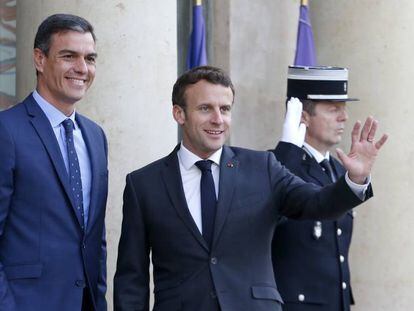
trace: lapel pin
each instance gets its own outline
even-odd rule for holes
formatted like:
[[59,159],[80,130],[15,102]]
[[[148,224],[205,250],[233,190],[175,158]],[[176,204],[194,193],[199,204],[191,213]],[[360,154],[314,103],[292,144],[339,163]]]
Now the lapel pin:
[[232,168],[234,168],[234,164],[230,162],[228,162],[227,165],[227,167]]
[[303,158],[302,158],[304,162],[306,159],[306,154],[303,154]]

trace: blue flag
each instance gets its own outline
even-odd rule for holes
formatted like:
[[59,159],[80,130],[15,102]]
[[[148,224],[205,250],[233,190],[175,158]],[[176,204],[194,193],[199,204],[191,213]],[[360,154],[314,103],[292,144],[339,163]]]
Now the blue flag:
[[206,42],[205,25],[203,13],[203,8],[200,0],[199,2],[193,6],[193,16],[192,31],[190,39],[189,48],[187,56],[187,69],[190,69],[194,67],[205,65],[207,64]]
[[309,15],[309,9],[307,5],[302,2],[300,9],[300,14],[298,28],[297,40],[296,53],[294,63],[294,65],[299,66],[316,66],[316,56],[312,28]]

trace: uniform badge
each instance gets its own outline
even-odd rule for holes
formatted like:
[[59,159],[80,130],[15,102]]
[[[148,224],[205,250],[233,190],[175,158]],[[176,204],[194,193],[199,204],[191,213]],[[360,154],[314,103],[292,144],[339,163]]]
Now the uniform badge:
[[313,229],[313,236],[317,241],[322,235],[322,223],[319,221],[315,221]]

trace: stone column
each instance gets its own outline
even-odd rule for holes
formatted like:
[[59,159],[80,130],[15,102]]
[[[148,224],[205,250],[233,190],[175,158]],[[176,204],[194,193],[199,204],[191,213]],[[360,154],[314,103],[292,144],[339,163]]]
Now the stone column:
[[112,288],[122,216],[122,192],[125,185],[125,174],[167,154],[176,145],[176,125],[171,115],[171,96],[172,86],[175,81],[177,72],[176,17],[176,1],[140,1],[130,0],[118,1],[102,0],[74,1],[52,0],[18,0],[18,24],[17,43],[18,58],[17,71],[17,92],[20,100],[35,88],[35,72],[32,61],[32,54],[34,35],[40,22],[48,15],[56,13],[70,13],[82,16],[94,25],[97,38],[97,49],[98,55],[96,79],[88,94],[78,105],[78,110],[103,126],[109,141],[110,190],[106,216],[108,251],[108,300],[111,311],[112,299]]
[[[350,94],[360,98],[361,102],[355,102],[348,105],[350,117],[348,131],[349,134],[353,122],[358,119],[362,120],[369,115],[373,115],[380,120],[380,133],[386,132],[390,134],[390,139],[378,159],[372,175],[374,191],[374,198],[362,206],[357,208],[350,262],[352,272],[353,288],[356,304],[353,311],[412,310],[411,298],[414,287],[414,244],[412,240],[414,220],[411,204],[414,200],[411,167],[414,153],[412,117],[414,113],[411,91],[413,87],[414,66],[412,59],[414,48],[414,22],[412,18],[414,3],[408,0],[396,1],[368,1],[343,1],[325,0],[323,1],[311,1],[312,20],[319,63],[345,66],[350,69]],[[347,150],[351,140],[347,137],[342,146]]]
[[214,53],[213,57],[214,63],[228,71],[236,88],[236,96],[233,117],[232,133],[230,139],[232,144],[262,150],[271,148],[275,146],[280,137],[285,108],[287,66],[293,63],[296,40],[296,34],[299,9],[298,4],[293,1],[276,1],[260,0],[254,1],[239,0],[231,1],[216,2],[214,6],[214,17],[213,31]]

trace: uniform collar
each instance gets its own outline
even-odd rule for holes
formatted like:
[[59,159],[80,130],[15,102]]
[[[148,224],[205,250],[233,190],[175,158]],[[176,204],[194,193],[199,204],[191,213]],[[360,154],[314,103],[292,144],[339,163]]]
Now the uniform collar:
[[321,163],[324,159],[330,160],[330,154],[328,150],[325,155],[324,155],[317,150],[306,142],[304,142],[303,147],[307,153],[311,155],[317,162],[317,163]]

